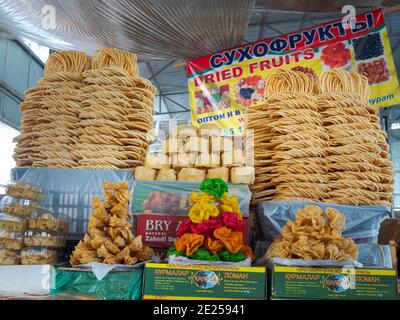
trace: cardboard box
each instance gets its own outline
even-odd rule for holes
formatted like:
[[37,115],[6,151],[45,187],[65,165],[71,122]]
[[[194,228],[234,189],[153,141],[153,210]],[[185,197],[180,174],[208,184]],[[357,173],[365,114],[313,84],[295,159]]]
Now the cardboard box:
[[145,267],[143,300],[191,300],[214,299],[220,300],[227,299],[251,299],[256,300],[265,299],[266,279],[265,267],[222,267],[210,265],[171,265],[165,264],[147,263]]
[[[162,214],[140,214],[136,216],[136,235],[143,235],[143,243],[151,247],[158,248],[167,248],[173,245],[177,237],[177,231],[180,225],[187,216],[182,216]],[[244,238],[244,243],[249,245],[249,223],[248,219],[244,219],[245,223]]]
[[271,284],[271,299],[318,299],[325,300],[329,299],[348,300],[397,300],[397,277],[396,270],[392,269],[341,268],[316,268],[292,267],[273,265],[270,270]]

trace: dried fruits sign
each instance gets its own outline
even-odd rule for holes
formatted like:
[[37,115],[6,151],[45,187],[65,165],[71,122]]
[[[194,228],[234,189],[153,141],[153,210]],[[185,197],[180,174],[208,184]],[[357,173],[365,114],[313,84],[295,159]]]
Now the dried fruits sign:
[[193,123],[198,126],[205,123],[215,123],[224,129],[224,135],[240,135],[244,129],[244,116],[247,108],[260,104],[264,98],[264,93],[265,78],[272,72],[281,68],[288,68],[304,72],[312,76],[318,76],[323,71],[333,68],[343,68],[363,74],[367,77],[370,85],[370,104],[379,107],[385,107],[400,103],[400,90],[382,10],[376,10],[356,16],[349,24],[343,23],[341,18],[334,21],[276,37],[258,41],[206,56],[187,61],[187,70],[190,101]]

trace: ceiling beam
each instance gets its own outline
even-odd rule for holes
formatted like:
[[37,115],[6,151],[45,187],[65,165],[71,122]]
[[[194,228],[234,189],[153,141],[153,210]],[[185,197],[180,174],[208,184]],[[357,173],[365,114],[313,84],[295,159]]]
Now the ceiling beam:
[[[170,111],[164,97],[162,95],[162,91],[159,84],[158,83],[157,79],[154,77],[155,73],[153,71],[151,66],[149,62],[145,62],[145,64],[147,67],[150,73],[150,79],[153,78],[153,81],[158,91],[160,100],[159,109],[160,109],[159,111],[161,111],[161,98],[164,103],[165,107],[169,113]],[[161,114],[162,113],[158,112],[157,114]]]
[[261,19],[259,29],[259,35],[258,39],[260,40],[263,39],[263,31],[264,25],[267,20],[267,17],[268,13],[263,13]]
[[181,104],[170,98],[166,96],[165,95],[165,99],[167,99],[167,100],[172,102],[173,103],[177,105],[186,111],[190,111],[191,110]]
[[[170,66],[176,62],[176,60],[173,60],[171,61],[161,68],[161,69],[154,73],[152,73],[150,78],[148,79],[151,80],[155,78],[155,77],[165,70]],[[149,64],[148,62],[147,64]]]

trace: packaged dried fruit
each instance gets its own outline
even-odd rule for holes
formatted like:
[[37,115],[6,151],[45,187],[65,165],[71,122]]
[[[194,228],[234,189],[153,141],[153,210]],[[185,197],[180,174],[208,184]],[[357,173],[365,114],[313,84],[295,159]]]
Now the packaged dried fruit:
[[23,233],[5,230],[0,228],[0,248],[12,250],[20,250],[22,249],[24,245],[23,240]]
[[20,251],[17,251],[5,249],[0,249],[0,265],[16,265],[20,264]]
[[48,248],[24,248],[21,252],[21,263],[24,265],[47,264],[53,264],[57,263],[58,259],[58,253],[56,250]]
[[24,241],[24,245],[27,247],[42,247],[57,248],[61,248],[65,246],[65,240],[62,236],[44,231],[34,231],[28,230],[25,234]]
[[27,221],[25,219],[15,216],[3,213],[0,213],[0,229],[3,229],[7,231],[12,231],[19,232],[23,233],[26,229],[27,225]]
[[44,199],[44,195],[40,187],[35,185],[21,182],[11,182],[13,183],[9,183],[6,187],[6,194],[9,196],[17,198],[29,199],[32,200],[41,201]]

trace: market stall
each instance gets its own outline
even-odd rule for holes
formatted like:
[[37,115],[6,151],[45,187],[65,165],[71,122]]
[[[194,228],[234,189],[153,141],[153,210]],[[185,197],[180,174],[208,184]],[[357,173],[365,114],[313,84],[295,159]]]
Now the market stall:
[[[210,40],[199,46],[190,51],[184,40],[179,52],[166,45],[164,55],[185,58],[191,123],[173,124],[162,136],[153,122],[156,116],[155,99],[162,99],[159,84],[141,75],[138,61],[163,54],[153,41],[149,41],[164,5],[152,12],[152,4],[132,6],[138,13],[155,15],[143,28],[144,37],[132,32],[127,42],[121,45],[122,33],[115,32],[109,43],[117,48],[98,46],[82,29],[91,26],[90,20],[67,35],[58,29],[38,33],[35,37],[50,45],[57,38],[65,37],[67,41],[54,52],[46,62],[43,76],[34,87],[28,89],[20,106],[21,123],[14,154],[16,168],[11,171],[12,180],[5,185],[6,196],[1,199],[0,230],[0,286],[5,296],[30,297],[37,293],[41,298],[127,300],[158,299],[397,299],[397,264],[398,222],[393,213],[395,176],[390,147],[378,110],[400,103],[400,89],[382,9],[366,10],[346,22],[338,15],[335,20],[237,46],[244,27],[240,24],[236,34],[222,24],[214,23],[235,36],[215,44]],[[234,1],[237,8],[231,14],[237,22],[247,19],[254,1]],[[127,15],[120,18],[133,28],[137,22]],[[105,33],[99,32],[91,36],[103,44]],[[10,283],[9,275],[23,275],[20,282]],[[27,26],[22,22],[15,31],[24,35]],[[163,34],[176,33],[173,29],[187,26],[183,23]],[[126,50],[130,45],[139,46],[137,52]],[[13,21],[17,18],[11,13],[6,21]],[[65,6],[66,17],[73,7]],[[84,51],[75,50],[80,43]]]

